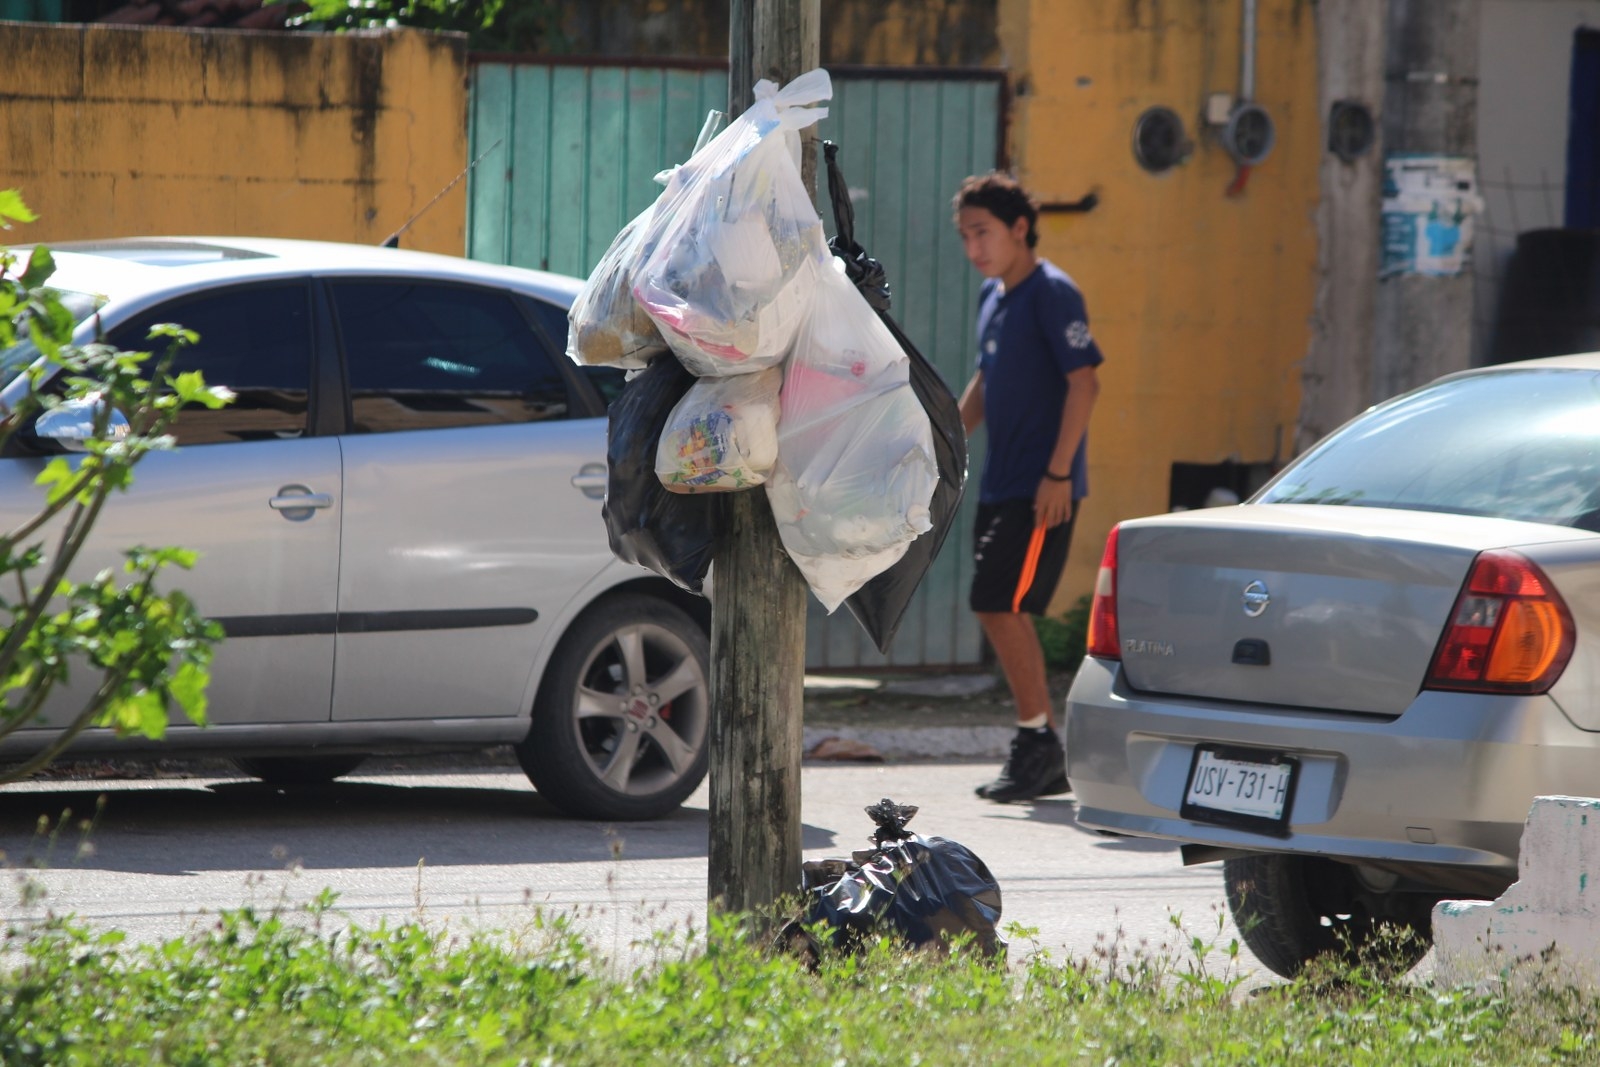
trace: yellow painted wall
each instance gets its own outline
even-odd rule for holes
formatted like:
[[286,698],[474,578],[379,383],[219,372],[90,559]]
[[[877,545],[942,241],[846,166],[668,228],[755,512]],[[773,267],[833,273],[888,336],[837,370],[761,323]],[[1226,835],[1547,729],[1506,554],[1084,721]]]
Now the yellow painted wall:
[[[1088,214],[1048,214],[1042,219],[1040,251],[1074,276],[1085,292],[1094,333],[1107,358],[1090,437],[1090,495],[1080,515],[1070,562],[1052,607],[1060,612],[1090,590],[1106,534],[1114,521],[1167,510],[1171,463],[1262,462],[1289,457],[1299,400],[1299,364],[1308,348],[1315,287],[1316,239],[1314,223],[1321,149],[1314,8],[1310,0],[1259,0],[1256,100],[1277,120],[1277,144],[1268,160],[1252,172],[1242,196],[1226,196],[1237,167],[1198,120],[1207,93],[1239,89],[1241,0],[1001,0],[999,40],[1015,88],[1010,151],[1018,177],[1044,201],[1070,201],[1098,188],[1101,204]],[[1159,176],[1140,169],[1131,150],[1134,121],[1153,105],[1166,105],[1181,115],[1197,149],[1187,162]]]
[[[12,238],[25,241],[159,234],[258,235],[377,243],[400,226],[456,176],[466,164],[467,71],[464,38],[405,30],[343,35],[297,35],[190,29],[0,23],[0,188],[18,187],[41,221]],[[464,252],[465,182],[433,207],[402,239],[402,246],[458,254]]]

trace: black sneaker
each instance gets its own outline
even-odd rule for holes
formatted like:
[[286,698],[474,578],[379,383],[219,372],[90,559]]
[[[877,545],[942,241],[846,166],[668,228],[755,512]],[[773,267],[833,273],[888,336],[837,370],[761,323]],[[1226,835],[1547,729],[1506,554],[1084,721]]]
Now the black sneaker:
[[1058,734],[1051,728],[1037,729],[1019,729],[1012,741],[1008,760],[996,779],[976,789],[977,796],[999,802],[1006,802],[1044,795],[1054,795],[1068,791],[1070,787],[1065,774],[1063,746]]

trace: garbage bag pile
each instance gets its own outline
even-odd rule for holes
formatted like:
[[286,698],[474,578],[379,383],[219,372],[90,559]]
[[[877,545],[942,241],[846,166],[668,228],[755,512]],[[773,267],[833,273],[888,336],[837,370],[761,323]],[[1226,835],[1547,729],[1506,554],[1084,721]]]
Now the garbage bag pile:
[[803,890],[809,901],[805,911],[782,929],[778,944],[809,962],[817,960],[822,947],[811,932],[820,926],[830,932],[834,947],[852,949],[869,936],[893,935],[909,946],[944,951],[954,938],[970,934],[974,946],[986,956],[995,957],[1006,947],[998,932],[1001,910],[1001,889],[979,856],[961,844],[939,837],[924,838],[905,829],[919,808],[884,799],[864,810],[876,825],[871,849],[854,852],[850,860],[830,859],[805,863]]
[[[604,511],[610,544],[619,558],[646,566],[694,592],[701,592],[722,528],[715,494],[764,487],[785,549],[829,613],[845,602],[883,652],[953,519],[965,476],[965,439],[951,391],[886,315],[890,289],[881,267],[853,239],[853,219],[840,217],[840,189],[832,195],[840,233],[830,245],[801,178],[799,131],[824,117],[832,86],[825,70],[813,70],[780,89],[768,80],[755,85],[755,104],[677,167],[657,177],[665,186],[657,200],[619,233],[572,305],[569,355],[574,361],[636,370],[610,411],[608,491]],[[830,185],[843,181],[830,154]]]

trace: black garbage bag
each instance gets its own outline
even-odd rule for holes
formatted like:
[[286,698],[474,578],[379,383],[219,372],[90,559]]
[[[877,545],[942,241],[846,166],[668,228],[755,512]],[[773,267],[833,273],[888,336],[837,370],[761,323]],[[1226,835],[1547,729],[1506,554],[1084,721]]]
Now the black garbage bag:
[[611,404],[608,416],[608,487],[602,511],[611,549],[620,560],[645,566],[693,593],[700,594],[723,530],[723,494],[680,494],[667,491],[656,474],[656,447],[671,411],[697,379],[669,352],[656,356],[647,368],[626,383],[620,396]]
[[847,273],[909,356],[911,385],[931,424],[939,479],[930,504],[931,529],[912,540],[905,556],[849,597],[844,603],[881,653],[886,653],[915,592],[938,553],[956,517],[965,486],[968,462],[967,443],[957,400],[935,367],[921,354],[888,313],[891,290],[882,264],[868,256],[854,237],[854,217],[847,186],[837,161],[838,145],[824,141],[830,199],[837,232],[828,245],[845,263]]
[[807,862],[804,866],[804,891],[810,902],[804,913],[784,928],[779,943],[814,964],[821,950],[810,931],[821,922],[832,930],[832,944],[849,949],[872,935],[893,934],[912,947],[943,950],[955,936],[971,934],[975,945],[985,956],[996,957],[1006,947],[997,930],[1002,908],[1000,887],[982,860],[962,844],[938,837],[924,838],[904,828],[919,808],[883,799],[865,810],[876,824],[872,849],[855,852],[850,860],[834,859]]

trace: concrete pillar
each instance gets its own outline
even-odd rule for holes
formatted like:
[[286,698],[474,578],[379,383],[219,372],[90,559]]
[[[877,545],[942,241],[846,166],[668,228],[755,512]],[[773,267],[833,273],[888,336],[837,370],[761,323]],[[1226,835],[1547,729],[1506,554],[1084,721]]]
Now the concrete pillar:
[[1385,26],[1389,0],[1323,0],[1317,7],[1320,112],[1324,135],[1318,211],[1318,285],[1310,346],[1302,368],[1302,399],[1294,447],[1297,454],[1367,407],[1373,399],[1373,352],[1377,294],[1383,154],[1381,140],[1364,154],[1347,161],[1326,149],[1330,111],[1337,102],[1362,103],[1381,121],[1385,84]]

